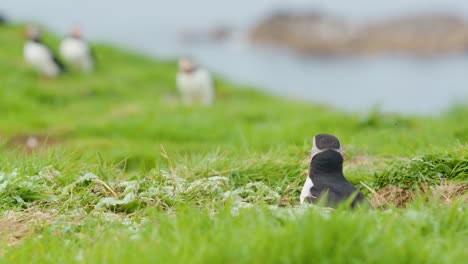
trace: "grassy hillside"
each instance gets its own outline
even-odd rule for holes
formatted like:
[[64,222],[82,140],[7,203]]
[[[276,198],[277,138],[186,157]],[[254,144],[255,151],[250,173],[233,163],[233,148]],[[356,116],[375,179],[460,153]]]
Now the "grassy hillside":
[[[140,261],[150,263],[159,262],[297,263],[316,258],[324,262],[413,263],[460,263],[467,257],[462,247],[468,242],[467,207],[461,198],[447,206],[438,202],[426,203],[423,198],[402,209],[349,212],[343,209],[331,212],[318,208],[297,208],[298,196],[304,180],[312,136],[318,133],[333,133],[341,139],[347,152],[345,175],[371,198],[371,193],[361,186],[361,181],[377,190],[389,183],[404,186],[432,185],[447,181],[466,182],[468,171],[467,147],[468,137],[467,106],[459,106],[437,117],[420,117],[384,114],[374,111],[364,114],[344,113],[326,106],[286,100],[262,94],[251,89],[217,79],[217,101],[213,107],[184,107],[178,100],[174,82],[176,63],[158,61],[105,45],[95,45],[99,70],[93,75],[70,73],[53,80],[41,80],[22,60],[21,26],[0,27],[0,236],[0,261],[19,263],[46,262],[124,263]],[[39,140],[39,146],[31,156],[25,150],[25,141],[32,136]],[[44,39],[54,48],[59,44],[56,37],[48,34]],[[406,160],[423,155],[421,164]],[[397,163],[383,170],[392,161]]]

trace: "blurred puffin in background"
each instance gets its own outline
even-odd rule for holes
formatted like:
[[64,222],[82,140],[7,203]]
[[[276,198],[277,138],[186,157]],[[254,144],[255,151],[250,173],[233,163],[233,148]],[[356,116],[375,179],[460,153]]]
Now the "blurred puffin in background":
[[179,60],[179,71],[176,78],[177,87],[182,97],[184,104],[188,105],[192,105],[196,103],[200,103],[206,105],[210,105],[214,103],[215,92],[214,89],[214,83],[211,75],[209,71],[197,65],[190,57],[184,57]]
[[63,40],[60,47],[60,52],[61,56],[68,65],[72,67],[89,73],[94,71],[95,67],[95,57],[91,48],[87,42],[83,39],[83,35],[81,27],[75,26],[72,30],[70,35]]
[[5,24],[7,24],[7,20],[4,15],[0,12],[0,25]]
[[27,63],[44,77],[51,78],[56,77],[65,71],[65,67],[57,58],[50,48],[42,42],[41,38],[41,34],[38,28],[33,26],[30,26],[25,29],[25,35],[27,40],[24,46],[23,54],[24,58]]

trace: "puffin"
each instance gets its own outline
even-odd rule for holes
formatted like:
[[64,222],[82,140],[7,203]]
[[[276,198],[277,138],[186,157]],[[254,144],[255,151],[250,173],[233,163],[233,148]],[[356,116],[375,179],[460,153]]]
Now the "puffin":
[[6,17],[1,14],[3,13],[0,13],[0,25],[7,24],[7,19],[5,18]]
[[23,53],[25,61],[44,77],[52,78],[56,77],[65,71],[64,65],[60,62],[52,51],[47,45],[42,42],[40,32],[38,28],[30,26],[31,27],[26,28],[25,34],[27,39],[26,44],[25,42]]
[[327,207],[336,208],[342,203],[353,197],[350,206],[354,208],[360,205],[370,206],[363,193],[350,183],[345,177],[343,173],[343,152],[341,144],[339,140],[336,136],[328,134],[318,134],[313,139],[313,147],[311,153],[311,159],[309,172],[300,196],[300,203],[317,203],[326,197],[324,203]]
[[61,56],[64,60],[66,64],[73,67],[73,68],[81,70],[89,73],[95,70],[95,57],[91,48],[87,42],[83,39],[83,35],[81,27],[75,26],[72,30],[69,36],[63,39],[60,46],[60,52]]
[[197,65],[190,57],[184,57],[179,60],[179,72],[177,73],[176,80],[177,87],[181,95],[183,103],[187,105],[192,105],[196,103],[200,103],[204,105],[210,105],[214,103],[215,96],[214,83],[213,79],[209,71]]

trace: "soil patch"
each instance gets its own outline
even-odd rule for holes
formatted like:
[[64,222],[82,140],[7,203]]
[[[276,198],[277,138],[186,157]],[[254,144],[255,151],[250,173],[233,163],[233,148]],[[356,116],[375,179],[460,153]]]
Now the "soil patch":
[[21,134],[13,137],[8,140],[5,146],[10,149],[17,149],[22,150],[29,154],[31,154],[37,150],[46,149],[53,145],[57,144],[64,141],[63,139],[53,137],[48,135],[28,134]]

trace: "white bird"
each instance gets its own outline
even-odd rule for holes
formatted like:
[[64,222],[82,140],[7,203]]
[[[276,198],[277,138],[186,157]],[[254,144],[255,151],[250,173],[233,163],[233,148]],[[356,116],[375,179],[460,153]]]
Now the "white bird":
[[210,105],[214,103],[215,92],[214,89],[214,83],[211,75],[209,71],[201,67],[196,65],[190,58],[182,58],[179,62],[179,71],[176,78],[177,86],[182,97],[183,102],[187,105],[191,105],[195,103],[201,103],[205,105]]
[[91,48],[88,44],[83,38],[82,31],[80,27],[74,27],[70,35],[63,40],[60,47],[60,52],[61,56],[67,64],[77,69],[83,70],[83,71],[88,73],[93,71],[95,67],[95,58]]
[[48,46],[42,43],[40,33],[38,29],[34,27],[28,27],[26,30],[26,36],[27,40],[24,46],[24,57],[27,63],[31,66],[43,76],[46,77],[56,77],[62,73],[65,69],[63,65],[57,58]]

